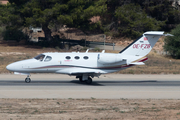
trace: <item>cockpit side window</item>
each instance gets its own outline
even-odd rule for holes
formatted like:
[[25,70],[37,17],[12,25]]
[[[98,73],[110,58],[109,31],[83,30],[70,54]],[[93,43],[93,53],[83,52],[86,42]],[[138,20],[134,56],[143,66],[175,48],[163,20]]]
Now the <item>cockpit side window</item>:
[[47,62],[51,60],[53,58],[51,56],[47,56],[44,61]]
[[41,55],[36,55],[38,56],[34,57],[36,60],[43,61],[43,60],[45,56],[44,54],[39,54]]

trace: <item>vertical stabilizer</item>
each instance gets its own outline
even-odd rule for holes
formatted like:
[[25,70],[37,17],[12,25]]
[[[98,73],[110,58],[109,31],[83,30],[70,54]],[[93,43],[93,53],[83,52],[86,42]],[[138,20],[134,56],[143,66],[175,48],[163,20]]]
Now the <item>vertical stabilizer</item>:
[[151,50],[154,46],[155,44],[161,36],[165,36],[169,35],[167,36],[171,35],[170,36],[172,35],[168,34],[165,35],[163,31],[149,31],[151,32],[146,32],[139,38],[133,42],[119,53],[123,54],[121,55],[126,55],[141,56],[146,56]]

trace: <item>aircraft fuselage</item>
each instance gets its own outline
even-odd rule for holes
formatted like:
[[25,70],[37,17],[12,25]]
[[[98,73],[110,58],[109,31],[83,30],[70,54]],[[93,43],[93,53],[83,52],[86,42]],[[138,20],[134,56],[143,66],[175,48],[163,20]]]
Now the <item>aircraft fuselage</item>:
[[[72,52],[74,53],[43,53],[44,57],[42,60],[38,60],[34,58],[26,60],[19,61],[11,64],[7,66],[7,69],[11,71],[14,71],[22,73],[54,73],[71,74],[71,70],[73,74],[73,69],[77,69],[82,70],[78,72],[84,72],[89,71],[101,74],[106,73],[119,71],[120,70],[131,66],[132,65],[127,65],[125,60],[117,61],[116,63],[116,56],[121,56],[120,54],[102,53],[76,53]],[[108,57],[110,56],[112,58],[104,58],[107,63],[105,63],[102,61],[101,60],[100,62],[102,54]],[[47,55],[49,57],[51,57],[51,60],[46,60]],[[108,59],[111,60],[115,59],[113,60],[115,61],[109,61],[109,63],[108,64]]]

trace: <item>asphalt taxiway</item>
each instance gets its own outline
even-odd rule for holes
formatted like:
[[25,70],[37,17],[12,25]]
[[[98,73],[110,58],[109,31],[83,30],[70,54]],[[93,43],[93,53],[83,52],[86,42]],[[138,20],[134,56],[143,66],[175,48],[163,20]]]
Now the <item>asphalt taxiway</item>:
[[73,76],[71,77],[67,75],[53,74],[32,74],[31,78],[32,82],[30,83],[25,83],[24,80],[26,76],[17,75],[9,74],[0,74],[0,98],[82,98],[86,99],[86,98],[109,99],[119,99],[123,98],[140,99],[180,99],[180,75],[135,75],[113,74],[101,75],[100,78],[93,78],[93,84],[89,85],[80,82]]

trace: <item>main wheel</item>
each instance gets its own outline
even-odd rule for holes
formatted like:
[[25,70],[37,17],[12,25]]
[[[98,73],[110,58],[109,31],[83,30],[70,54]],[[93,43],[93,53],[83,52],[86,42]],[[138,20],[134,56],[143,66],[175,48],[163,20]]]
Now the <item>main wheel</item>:
[[25,81],[26,83],[30,83],[31,81],[31,79],[30,78],[26,78]]
[[92,82],[92,80],[89,76],[87,81],[86,79],[86,84],[91,84]]

